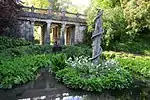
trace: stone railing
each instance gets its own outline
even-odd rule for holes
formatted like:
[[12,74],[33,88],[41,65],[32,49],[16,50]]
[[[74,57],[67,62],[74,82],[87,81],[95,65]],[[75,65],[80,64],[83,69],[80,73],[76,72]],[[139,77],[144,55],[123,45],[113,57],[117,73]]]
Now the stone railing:
[[86,15],[77,13],[74,13],[68,12],[62,9],[61,11],[58,11],[50,9],[36,8],[34,6],[30,7],[25,6],[21,6],[23,11],[26,12],[32,13],[43,14],[54,16],[56,16],[65,17],[63,18],[67,17],[79,19],[84,19],[85,20],[86,19]]

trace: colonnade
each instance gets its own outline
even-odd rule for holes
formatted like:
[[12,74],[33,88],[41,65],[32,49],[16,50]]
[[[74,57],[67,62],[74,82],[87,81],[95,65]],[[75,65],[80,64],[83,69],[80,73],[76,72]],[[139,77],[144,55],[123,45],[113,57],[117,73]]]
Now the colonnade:
[[[58,44],[59,43],[61,45],[72,45],[76,43],[77,41],[78,43],[78,39],[77,39],[79,36],[80,35],[79,24],[66,24],[66,22],[59,23],[55,23],[51,21],[45,21],[47,22],[43,24],[42,27],[41,37],[40,41],[42,41],[41,44],[51,44],[51,42],[56,42],[56,40]],[[36,22],[33,22],[32,20],[31,25],[31,31],[32,29],[31,34],[33,38],[34,36],[34,27]],[[52,38],[53,40],[53,41],[51,40]],[[33,39],[34,41],[34,38]]]

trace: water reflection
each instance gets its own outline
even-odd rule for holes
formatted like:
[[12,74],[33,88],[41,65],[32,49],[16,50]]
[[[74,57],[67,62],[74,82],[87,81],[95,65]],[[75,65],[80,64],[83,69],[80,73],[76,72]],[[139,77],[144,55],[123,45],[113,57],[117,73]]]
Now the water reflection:
[[111,91],[103,93],[92,93],[80,91],[76,91],[74,90],[68,91],[68,93],[57,94],[51,95],[39,96],[31,98],[27,98],[19,99],[17,100],[150,100],[150,90],[149,88],[145,88],[143,89],[139,88],[139,89],[126,90],[122,91]]
[[85,100],[84,97],[83,95],[83,97],[79,96],[71,96],[60,98],[62,97],[58,98],[60,97],[54,98],[53,98],[50,96],[42,96],[40,97],[30,98],[20,99],[17,100]]
[[[59,83],[55,80],[53,76],[49,75],[49,73],[44,73],[46,72],[42,73],[40,77],[36,80],[30,84],[25,85],[11,91],[0,93],[0,99],[1,100],[150,100],[150,88],[147,88],[143,87],[130,89],[119,91],[113,90],[115,91],[106,91],[102,93],[92,93],[79,90],[71,90],[67,88],[63,85]],[[4,97],[8,99],[1,99],[4,95],[7,95]],[[18,99],[12,99],[12,97],[16,98]]]

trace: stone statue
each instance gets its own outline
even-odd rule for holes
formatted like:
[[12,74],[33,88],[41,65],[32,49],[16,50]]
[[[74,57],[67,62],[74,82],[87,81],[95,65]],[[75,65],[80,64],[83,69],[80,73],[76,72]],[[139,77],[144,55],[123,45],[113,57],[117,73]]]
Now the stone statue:
[[95,29],[92,35],[92,39],[93,43],[92,45],[93,49],[92,60],[91,58],[92,62],[92,63],[97,64],[99,63],[100,59],[100,55],[102,54],[102,50],[101,45],[100,47],[102,40],[101,42],[103,30],[102,25],[102,18],[103,10],[100,10],[99,8],[98,13],[98,14],[95,20]]

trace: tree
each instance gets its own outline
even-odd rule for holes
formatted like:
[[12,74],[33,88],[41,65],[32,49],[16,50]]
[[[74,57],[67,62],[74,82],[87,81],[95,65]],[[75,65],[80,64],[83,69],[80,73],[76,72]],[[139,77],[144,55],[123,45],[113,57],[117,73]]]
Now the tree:
[[150,29],[150,1],[148,0],[91,0],[91,3],[89,9],[86,11],[88,11],[87,15],[88,30],[91,32],[93,32],[93,23],[97,13],[95,9],[100,8],[104,10],[103,23],[105,32],[104,33],[103,41],[105,41],[103,45],[104,46],[108,48],[110,48],[112,43],[127,40],[132,40],[137,36],[142,33],[145,32],[149,33]]
[[11,28],[16,24],[14,23],[17,16],[20,10],[20,5],[19,7],[15,0],[1,0],[0,3],[0,14],[1,12],[0,17],[0,35],[5,35],[9,33],[10,33]]
[[62,8],[70,12],[72,12],[76,13],[82,10],[79,8],[79,7],[72,4],[71,0],[23,0],[25,6],[32,6],[33,4],[34,7],[41,8],[47,8],[51,7],[51,9],[56,10],[61,10]]
[[97,9],[96,11],[97,7],[99,9],[107,10],[108,9],[112,9],[116,7],[120,7],[121,5],[120,0],[91,0],[90,6],[87,10],[87,16],[88,14],[87,19],[87,21],[89,26],[89,30],[92,31],[93,21],[94,23],[94,18],[95,18],[97,14]]
[[64,7],[65,9],[67,5],[65,4],[70,0],[23,0],[24,4],[24,5],[28,6],[32,6],[33,4],[34,7],[41,8],[49,8],[51,5],[51,9],[55,10],[59,10]]
[[48,0],[22,0],[24,5],[27,6],[33,6],[39,8],[48,8],[50,4],[49,4]]
[[134,37],[135,35],[136,37],[136,34],[144,30],[145,29],[150,30],[150,1],[148,0],[131,0],[127,2],[124,1],[124,11],[125,17],[128,23],[128,28],[127,26],[128,31],[128,35],[129,34]]
[[[102,44],[103,42],[103,48],[105,49],[109,48],[113,45],[112,43],[122,40],[122,39],[126,34],[126,28],[127,26],[123,11],[122,7],[121,9],[121,4],[119,0],[91,0],[91,2],[90,6],[88,10],[87,17],[88,29],[90,33],[93,32],[94,27],[93,27],[95,16],[96,18],[97,10],[95,9],[99,8],[104,10],[103,17],[103,25],[104,31],[103,40]],[[88,36],[90,36],[89,34]]]

